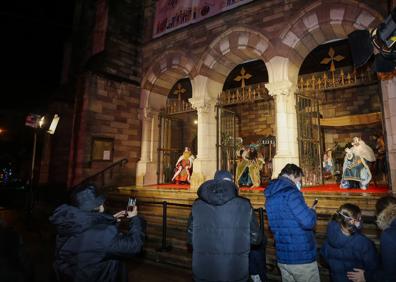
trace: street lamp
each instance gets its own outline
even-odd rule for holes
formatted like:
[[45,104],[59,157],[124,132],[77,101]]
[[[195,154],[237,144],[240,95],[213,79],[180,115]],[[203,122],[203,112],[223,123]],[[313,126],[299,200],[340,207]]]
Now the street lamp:
[[54,115],[49,127],[47,127],[47,124],[45,115],[41,116],[37,114],[29,114],[26,118],[25,125],[34,129],[33,141],[32,158],[30,177],[29,189],[28,210],[28,214],[30,217],[33,207],[33,186],[34,174],[36,154],[37,140],[37,135],[39,130],[48,128],[47,133],[52,135],[54,134],[60,118],[57,114]]

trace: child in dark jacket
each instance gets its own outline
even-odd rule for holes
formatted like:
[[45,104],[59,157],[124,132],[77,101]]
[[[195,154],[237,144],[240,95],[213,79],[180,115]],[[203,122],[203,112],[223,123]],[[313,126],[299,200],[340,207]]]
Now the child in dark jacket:
[[333,282],[350,281],[347,276],[347,272],[357,268],[364,269],[366,274],[367,282],[371,281],[378,266],[378,259],[375,247],[373,242],[361,233],[362,222],[361,215],[361,211],[359,207],[355,205],[347,203],[342,205],[333,216],[328,226],[327,233],[327,238],[321,249],[321,254],[329,266],[331,278]]
[[[378,227],[382,232],[380,238],[380,250],[381,266],[375,274],[375,281],[382,282],[392,282],[396,281],[396,255],[395,257],[396,249],[396,198],[392,196],[386,196],[379,199],[376,204],[377,222]],[[355,282],[364,282],[368,280],[365,271],[361,269],[355,269],[355,271],[348,273],[349,279]]]

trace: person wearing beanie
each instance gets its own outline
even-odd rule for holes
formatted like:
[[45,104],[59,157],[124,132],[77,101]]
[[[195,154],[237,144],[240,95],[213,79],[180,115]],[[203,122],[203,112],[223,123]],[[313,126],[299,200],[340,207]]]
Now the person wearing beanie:
[[192,269],[194,281],[247,281],[249,276],[249,254],[251,244],[260,244],[262,238],[262,234],[252,207],[248,199],[238,196],[238,189],[234,182],[231,174],[226,171],[217,171],[214,178],[203,183],[199,188],[197,193],[198,197],[193,204],[187,231],[188,243],[192,245],[193,250],[192,263]]
[[[132,211],[120,211],[114,215],[104,214],[104,202],[105,198],[97,195],[95,186],[90,184],[77,187],[72,196],[72,205],[64,204],[55,209],[54,213],[50,218],[50,222],[55,225],[57,231],[54,266],[54,270],[57,277],[58,281],[91,282],[89,281],[102,282],[117,282],[128,281],[126,268],[122,260],[132,257],[141,251],[144,240],[144,223],[142,219],[137,216],[137,207],[135,206]],[[128,232],[124,234],[118,231],[117,223],[121,217],[126,217],[129,222]]]

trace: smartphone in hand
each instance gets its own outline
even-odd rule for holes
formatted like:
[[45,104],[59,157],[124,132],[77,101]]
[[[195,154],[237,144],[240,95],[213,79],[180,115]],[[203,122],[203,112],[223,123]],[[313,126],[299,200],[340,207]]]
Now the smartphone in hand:
[[316,207],[318,203],[318,198],[315,198],[315,199],[312,205],[312,208],[316,208]]
[[128,201],[127,205],[126,212],[134,210],[133,209],[135,205],[136,207],[136,198],[129,198]]

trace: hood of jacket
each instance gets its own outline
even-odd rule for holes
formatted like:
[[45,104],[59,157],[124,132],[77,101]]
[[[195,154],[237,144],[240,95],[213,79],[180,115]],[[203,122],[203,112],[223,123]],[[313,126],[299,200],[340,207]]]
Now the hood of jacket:
[[341,249],[342,248],[347,244],[348,244],[354,235],[348,236],[342,233],[340,224],[333,220],[329,222],[327,232],[327,238],[329,245],[337,249]]
[[223,205],[231,200],[237,196],[237,187],[232,181],[224,180],[218,180],[212,179],[214,180],[209,180],[203,183],[200,187],[197,192],[199,198],[204,201],[212,205],[218,206]]
[[113,216],[106,214],[97,212],[89,211],[85,211],[73,206],[64,204],[55,209],[54,213],[49,219],[50,222],[56,226],[57,232],[63,236],[69,236],[75,234],[81,233],[95,225],[102,224],[114,224],[116,221]]
[[396,227],[396,220],[395,222],[396,216],[396,205],[391,204],[380,213],[377,217],[377,222],[376,220],[378,227],[382,230],[384,230],[388,228],[392,225],[392,226]]
[[272,180],[264,191],[264,193],[267,198],[272,196],[276,194],[281,191],[292,189],[294,189],[298,190],[294,182],[288,178],[283,176],[279,177],[279,178]]

